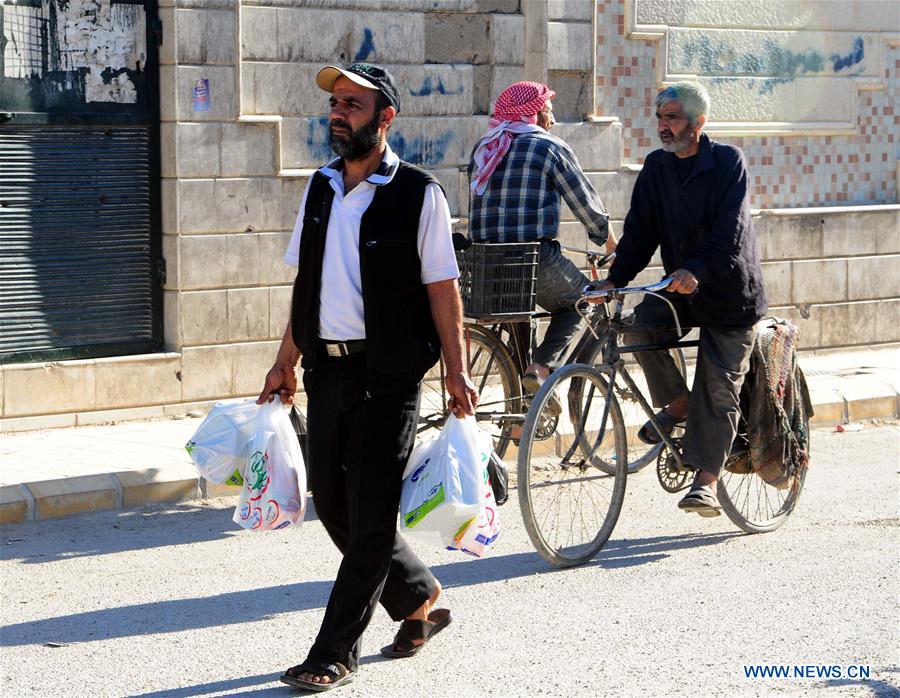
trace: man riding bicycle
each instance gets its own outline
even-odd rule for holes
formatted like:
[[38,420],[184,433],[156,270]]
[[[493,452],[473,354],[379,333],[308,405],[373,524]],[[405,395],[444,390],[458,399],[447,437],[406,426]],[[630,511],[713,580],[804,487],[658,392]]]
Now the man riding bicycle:
[[[596,285],[598,289],[624,287],[647,265],[658,246],[669,283],[667,290],[682,326],[700,326],[700,338],[694,384],[690,392],[667,350],[635,353],[644,372],[660,424],[670,434],[677,425],[686,424],[683,439],[683,463],[698,470],[693,485],[678,507],[708,517],[721,513],[716,490],[718,478],[735,438],[740,416],[739,393],[748,368],[754,340],[754,325],[767,311],[767,301],[750,211],[746,163],[741,149],[710,140],[702,131],[709,109],[709,97],[703,85],[685,80],[663,89],[656,98],[656,115],[662,148],[649,153],[636,182],[617,255],[606,280]],[[635,330],[627,335],[630,345],[672,342],[677,338],[668,304],[649,295],[635,309]],[[654,426],[648,421],[637,434],[644,443],[658,443],[661,439]]]
[[578,220],[584,225],[591,240],[599,245],[606,243],[608,253],[613,251],[616,241],[608,226],[609,217],[599,196],[586,177],[570,147],[562,140],[550,135],[549,131],[555,123],[551,102],[556,93],[541,83],[520,82],[509,86],[498,97],[488,131],[475,148],[468,170],[471,187],[469,222],[471,240],[478,242],[540,242],[536,303],[550,312],[551,319],[543,341],[536,349],[522,381],[524,390],[535,394],[549,374],[549,368],[576,333],[581,318],[574,307],[589,281],[573,262],[563,255],[559,244],[560,200],[564,200]]

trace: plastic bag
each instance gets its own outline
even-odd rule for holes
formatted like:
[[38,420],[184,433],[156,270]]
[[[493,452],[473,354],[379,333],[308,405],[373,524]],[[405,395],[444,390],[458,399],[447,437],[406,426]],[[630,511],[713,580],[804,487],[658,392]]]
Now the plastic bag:
[[284,407],[276,395],[274,400],[259,407],[253,425],[253,433],[249,445],[249,456],[243,471],[244,483],[233,520],[244,528],[255,530],[272,530],[303,521],[306,505],[306,473],[299,442],[288,415],[290,407]]
[[485,485],[478,441],[478,430],[473,416],[460,419],[451,415],[440,433],[432,440],[419,445],[414,451],[404,473],[400,504],[401,530],[404,534],[446,547],[451,545],[480,514],[483,507]]
[[478,517],[458,536],[450,547],[457,549],[477,557],[483,557],[498,538],[500,533],[500,519],[498,507],[492,487],[490,487],[488,469],[484,469],[485,495],[482,510]]
[[217,402],[184,447],[197,467],[202,477],[213,483],[239,486],[243,484],[243,469],[250,455],[250,444],[253,434],[253,421],[260,411],[253,398],[236,402]]

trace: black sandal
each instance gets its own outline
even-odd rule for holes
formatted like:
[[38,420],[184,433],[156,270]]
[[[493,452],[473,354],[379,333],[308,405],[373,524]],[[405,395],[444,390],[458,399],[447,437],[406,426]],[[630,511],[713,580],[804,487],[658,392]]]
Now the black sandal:
[[[663,409],[656,413],[656,417],[664,431],[670,436],[675,427],[685,423],[686,418],[673,416]],[[654,445],[660,443],[662,440],[656,428],[649,419],[640,429],[637,434],[638,438],[645,444]]]
[[[355,679],[356,673],[350,670],[344,665],[338,662],[331,663],[307,661],[302,664],[289,668],[280,678],[281,682],[291,686],[314,692],[324,692],[351,682]],[[319,677],[326,676],[331,680],[326,683],[316,682],[300,679],[297,675],[303,673],[309,673]]]
[[[402,622],[392,644],[381,649],[381,654],[386,657],[393,658],[402,658],[414,656],[424,647],[431,638],[447,626],[451,621],[450,611],[446,609],[436,609],[430,613],[427,620],[413,620],[407,619]],[[422,642],[415,643],[418,639]]]

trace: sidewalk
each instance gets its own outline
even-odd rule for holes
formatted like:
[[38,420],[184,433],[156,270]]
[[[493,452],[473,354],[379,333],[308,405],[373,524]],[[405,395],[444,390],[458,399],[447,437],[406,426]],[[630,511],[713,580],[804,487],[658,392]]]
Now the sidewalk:
[[[153,503],[208,496],[213,497],[235,495],[235,489],[202,482],[183,447],[202,420],[199,416],[175,419],[79,427],[0,435],[0,524],[51,518],[101,510],[134,508]],[[815,410],[814,426],[827,426],[874,418],[895,419],[900,411],[900,348],[800,354]]]

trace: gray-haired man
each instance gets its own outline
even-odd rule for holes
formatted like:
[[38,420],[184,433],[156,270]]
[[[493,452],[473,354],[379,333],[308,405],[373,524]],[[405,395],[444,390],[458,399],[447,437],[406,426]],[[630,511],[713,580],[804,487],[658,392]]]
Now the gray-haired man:
[[[669,432],[686,420],[683,461],[699,470],[689,493],[679,503],[680,509],[711,517],[721,513],[716,494],[717,480],[735,437],[740,415],[739,392],[749,365],[756,323],[767,312],[767,302],[750,210],[746,164],[741,149],[712,141],[702,133],[709,109],[709,96],[701,84],[687,81],[674,84],[660,91],[656,99],[658,130],[663,147],[649,154],[635,185],[615,263],[600,288],[625,287],[648,263],[659,246],[667,278],[672,279],[667,289],[683,326],[700,326],[700,343],[693,389],[690,393],[667,351],[645,352],[635,354],[646,375],[654,406],[663,408],[656,416]],[[677,337],[673,329],[651,329],[672,326],[671,312],[664,302],[649,295],[637,306],[635,325],[638,330],[628,338],[634,344],[669,342]],[[643,442],[656,443],[661,439],[649,421],[638,433]]]

